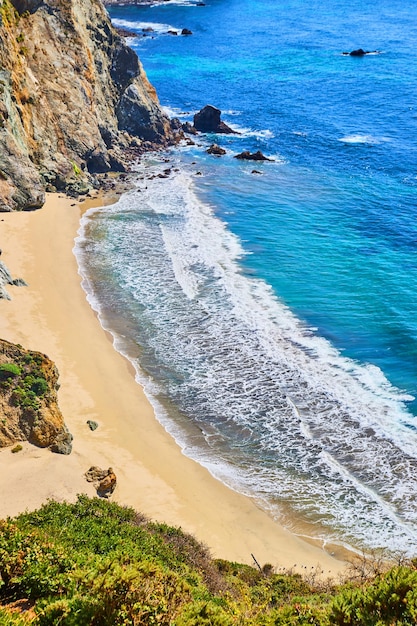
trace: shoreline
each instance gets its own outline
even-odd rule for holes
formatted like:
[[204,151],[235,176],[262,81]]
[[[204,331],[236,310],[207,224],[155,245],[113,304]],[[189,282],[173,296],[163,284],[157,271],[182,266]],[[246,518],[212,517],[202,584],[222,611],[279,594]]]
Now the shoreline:
[[[73,249],[81,216],[87,209],[106,203],[102,196],[81,205],[70,199],[57,194],[49,194],[44,208],[35,212],[2,214],[0,229],[4,261],[13,276],[25,279],[28,287],[9,287],[12,301],[1,301],[0,337],[47,354],[56,364],[60,373],[58,399],[66,424],[74,437],[72,454],[66,457],[26,444],[18,454],[10,454],[10,447],[0,451],[0,517],[13,516],[20,512],[37,508],[49,498],[59,500],[74,500],[79,493],[95,496],[96,492],[83,476],[91,465],[114,468],[118,481],[112,500],[133,507],[153,519],[182,528],[207,545],[215,557],[252,564],[252,553],[258,562],[300,571],[320,565],[326,574],[336,577],[345,570],[347,564],[283,528],[264,512],[249,498],[233,491],[217,480],[204,468],[183,454],[174,440],[159,423],[141,387],[136,381],[132,364],[114,349],[112,336],[102,328],[97,315],[87,302]],[[99,428],[92,433],[86,423],[89,419],[99,422]],[[342,547],[332,546],[341,558],[344,552]]]

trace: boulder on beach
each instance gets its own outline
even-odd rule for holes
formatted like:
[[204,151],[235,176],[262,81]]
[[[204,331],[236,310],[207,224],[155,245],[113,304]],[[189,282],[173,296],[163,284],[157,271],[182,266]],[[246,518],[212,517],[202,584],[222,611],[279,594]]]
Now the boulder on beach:
[[273,159],[266,157],[262,152],[258,150],[258,151],[254,153],[250,153],[250,151],[244,151],[241,153],[235,156],[234,158],[243,160],[264,161],[273,161]]
[[199,131],[207,133],[228,134],[235,132],[221,120],[221,110],[211,105],[206,105],[199,112],[194,115],[194,127]]
[[86,481],[93,483],[99,496],[107,498],[114,492],[117,482],[116,475],[111,467],[106,470],[101,469],[97,466],[91,466],[85,474]]

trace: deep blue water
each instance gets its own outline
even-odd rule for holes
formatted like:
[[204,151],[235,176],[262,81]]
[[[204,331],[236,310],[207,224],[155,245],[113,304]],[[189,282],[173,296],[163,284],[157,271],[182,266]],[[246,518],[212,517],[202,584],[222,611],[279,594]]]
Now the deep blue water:
[[[241,134],[198,137],[195,146],[184,146],[164,156],[152,157],[138,168],[137,189],[113,206],[86,218],[78,248],[92,303],[117,339],[117,345],[137,363],[139,377],[153,401],[159,417],[186,450],[221,479],[248,494],[296,530],[309,526],[311,534],[360,546],[383,546],[417,552],[417,159],[417,25],[412,1],[379,0],[371,5],[356,1],[207,0],[206,6],[166,3],[151,7],[120,7],[111,11],[114,22],[141,33],[148,23],[155,30],[131,41],[169,114],[188,121],[207,102],[223,110],[223,119]],[[243,149],[264,151],[275,162],[245,163],[232,158]],[[381,52],[358,59],[340,54],[359,47]],[[213,140],[228,150],[221,159],[205,153]],[[173,168],[168,180],[151,177],[168,165]],[[169,35],[167,30],[191,28],[193,36]]]

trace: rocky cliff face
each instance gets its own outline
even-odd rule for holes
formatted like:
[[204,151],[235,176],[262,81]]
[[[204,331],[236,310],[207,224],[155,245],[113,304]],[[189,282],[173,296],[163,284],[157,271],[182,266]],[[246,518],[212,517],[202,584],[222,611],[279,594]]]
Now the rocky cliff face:
[[43,206],[45,190],[66,190],[75,193],[83,192],[96,183],[95,174],[113,169],[125,170],[127,152],[140,152],[151,144],[164,145],[171,138],[168,119],[162,113],[154,90],[148,81],[136,55],[115,31],[100,0],[0,0],[0,210],[31,209]]
[[67,454],[71,452],[71,446],[72,437],[68,431],[57,403],[58,373],[54,363],[41,353],[26,350],[4,340],[0,340],[0,448],[25,440],[40,447],[49,447],[52,451]]

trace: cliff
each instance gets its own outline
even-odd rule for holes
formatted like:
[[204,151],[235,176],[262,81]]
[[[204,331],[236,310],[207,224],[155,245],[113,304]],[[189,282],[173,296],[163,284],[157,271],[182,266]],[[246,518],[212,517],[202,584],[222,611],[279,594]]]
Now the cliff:
[[58,373],[54,363],[43,354],[27,350],[1,339],[0,342],[0,448],[25,440],[40,447],[49,447],[52,451],[67,454],[71,452],[71,445],[72,437],[68,431],[57,403]]
[[98,185],[96,174],[112,170],[125,171],[129,154],[136,154],[154,145],[163,146],[171,138],[169,122],[160,109],[155,91],[148,81],[138,58],[115,31],[100,0],[0,0],[0,210],[6,211],[38,208],[44,203],[44,191],[64,190],[76,194],[87,191],[89,187]]

